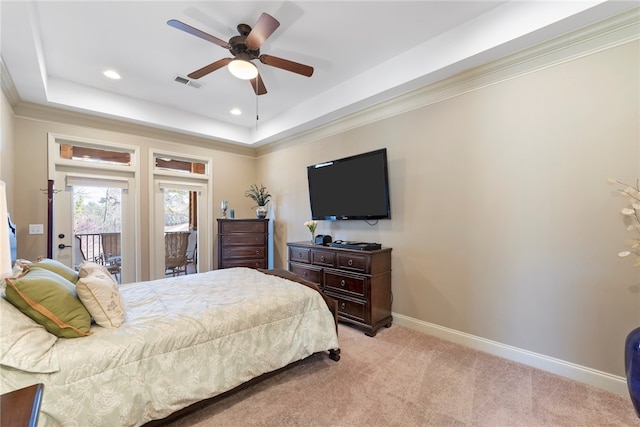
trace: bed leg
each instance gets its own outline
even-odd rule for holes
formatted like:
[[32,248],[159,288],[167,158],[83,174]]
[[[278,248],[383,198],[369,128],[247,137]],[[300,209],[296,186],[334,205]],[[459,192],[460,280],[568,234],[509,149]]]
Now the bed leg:
[[330,349],[329,352],[329,358],[335,361],[336,362],[340,360],[340,349],[338,348],[336,349]]

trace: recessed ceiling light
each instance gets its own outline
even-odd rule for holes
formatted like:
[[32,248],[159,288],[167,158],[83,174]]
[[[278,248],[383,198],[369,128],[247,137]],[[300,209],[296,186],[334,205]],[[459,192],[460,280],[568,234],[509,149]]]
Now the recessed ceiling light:
[[116,71],[112,70],[107,70],[102,73],[107,77],[116,80],[120,79],[121,77]]
[[241,115],[242,113],[242,111],[238,108],[234,108],[230,110],[230,113],[233,115]]

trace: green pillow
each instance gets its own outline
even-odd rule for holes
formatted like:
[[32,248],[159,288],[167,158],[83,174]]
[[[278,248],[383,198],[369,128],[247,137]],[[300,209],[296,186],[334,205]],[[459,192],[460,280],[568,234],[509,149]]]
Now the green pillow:
[[19,278],[6,278],[6,299],[26,315],[43,326],[51,333],[59,337],[72,338],[90,335],[91,316],[77,296],[73,283],[53,272],[43,268],[36,268]]
[[56,260],[44,258],[34,263],[28,265],[28,269],[36,268],[40,268],[48,270],[53,272],[63,277],[68,280],[74,284],[78,281],[79,277],[78,272],[64,264]]

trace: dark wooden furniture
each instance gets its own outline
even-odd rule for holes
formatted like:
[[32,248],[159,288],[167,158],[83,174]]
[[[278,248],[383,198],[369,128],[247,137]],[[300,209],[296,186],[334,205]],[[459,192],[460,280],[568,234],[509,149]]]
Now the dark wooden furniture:
[[369,251],[346,249],[317,245],[307,242],[289,242],[288,246],[289,270],[305,279],[318,284],[324,293],[338,301],[338,316],[339,320],[357,325],[363,329],[368,336],[374,336],[382,326],[390,327],[392,323],[391,308],[392,303],[391,282],[391,248]]
[[35,384],[31,386],[0,395],[0,427],[34,427],[37,425],[44,386],[41,384]]
[[268,219],[218,219],[218,269],[234,267],[247,267],[259,269],[268,268]]

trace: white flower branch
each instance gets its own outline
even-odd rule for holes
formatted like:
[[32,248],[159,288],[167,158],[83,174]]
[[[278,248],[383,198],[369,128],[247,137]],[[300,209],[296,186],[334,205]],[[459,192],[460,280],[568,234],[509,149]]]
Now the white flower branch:
[[[628,207],[621,209],[620,213],[625,216],[629,217],[633,223],[627,226],[627,231],[634,231],[640,234],[640,202],[640,180],[637,180],[635,187],[629,185],[613,178],[607,178],[608,183],[622,186],[624,187],[617,190],[619,193],[629,197],[630,199],[630,204]],[[633,254],[637,257],[633,266],[640,266],[640,239],[633,239],[631,242],[631,250],[620,251],[617,256],[626,257]]]

